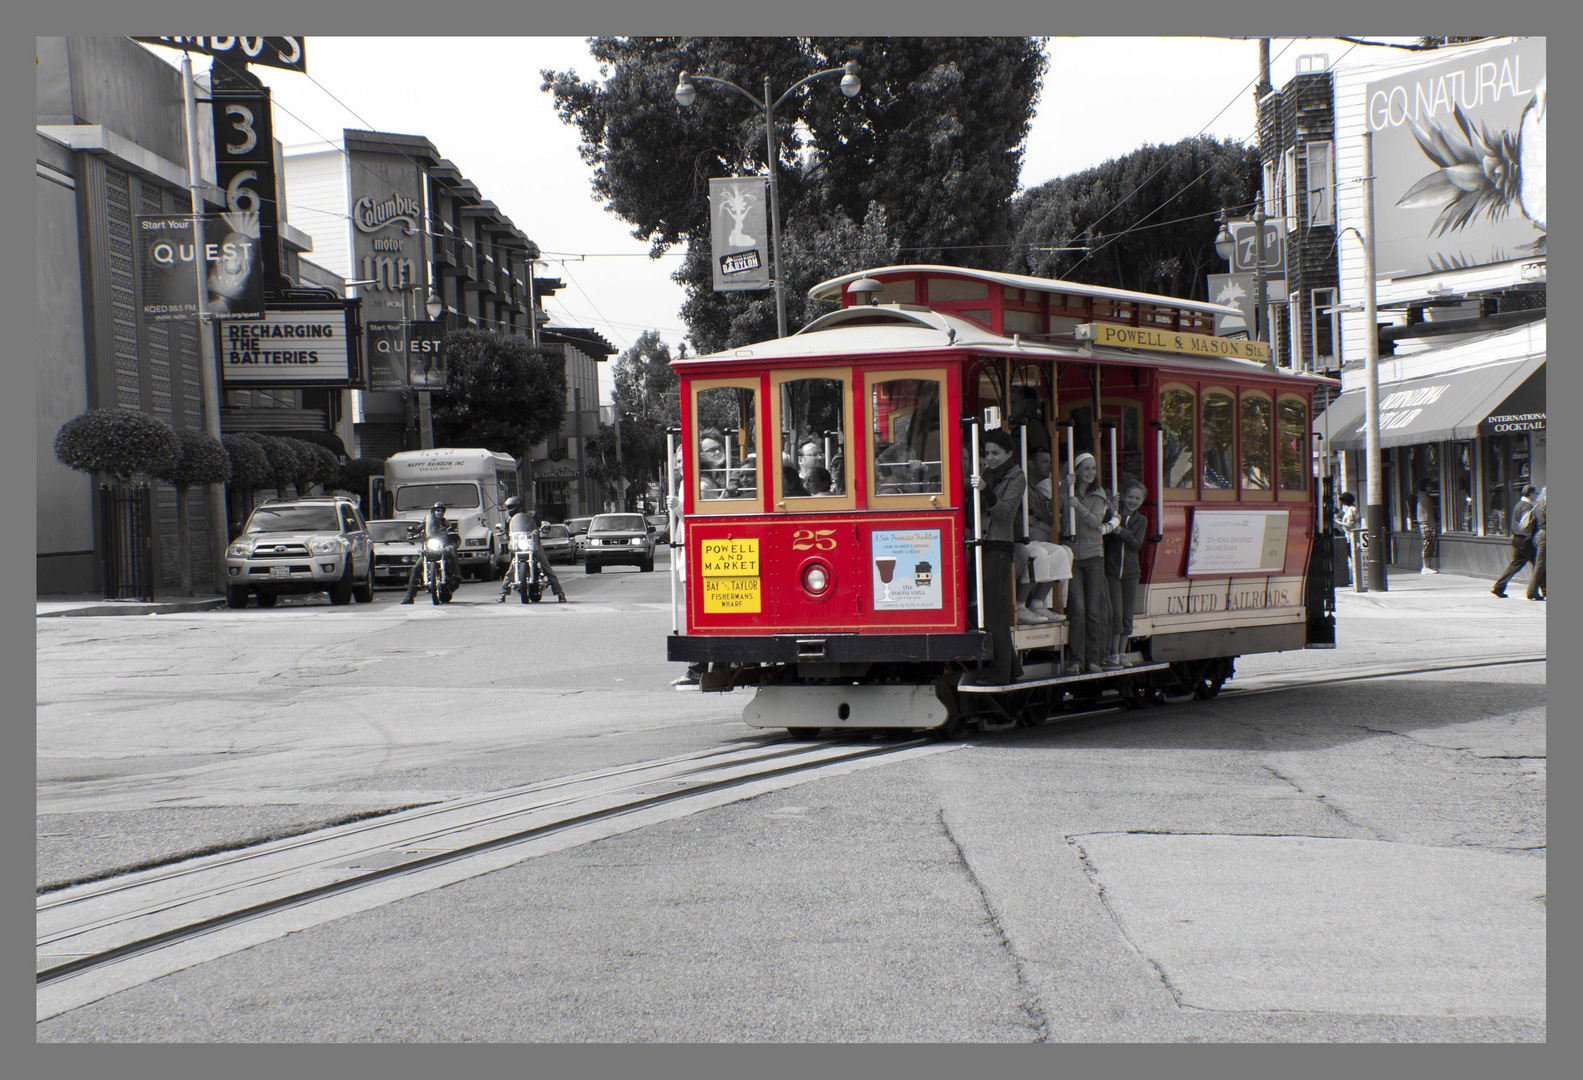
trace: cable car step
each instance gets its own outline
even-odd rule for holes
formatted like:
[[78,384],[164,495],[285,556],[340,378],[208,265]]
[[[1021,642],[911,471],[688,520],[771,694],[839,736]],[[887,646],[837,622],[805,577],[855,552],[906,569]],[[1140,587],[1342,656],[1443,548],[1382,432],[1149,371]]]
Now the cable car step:
[[1167,670],[1171,667],[1169,663],[1148,663],[1110,671],[1072,675],[1042,675],[1038,668],[1052,668],[1054,665],[1028,665],[1022,678],[1011,683],[1005,684],[974,685],[962,683],[956,687],[958,693],[995,693],[1055,685],[1117,678],[1140,673]]

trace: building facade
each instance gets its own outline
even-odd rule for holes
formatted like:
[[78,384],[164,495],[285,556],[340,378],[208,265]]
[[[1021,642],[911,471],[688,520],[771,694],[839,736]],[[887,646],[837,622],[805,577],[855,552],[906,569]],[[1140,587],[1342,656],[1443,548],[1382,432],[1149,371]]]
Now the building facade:
[[[1367,501],[1365,358],[1371,334],[1377,343],[1381,489],[1389,538],[1387,561],[1398,567],[1419,568],[1421,559],[1417,490],[1427,481],[1439,536],[1439,569],[1494,578],[1510,555],[1511,510],[1525,486],[1546,484],[1546,330],[1545,143],[1547,106],[1544,39],[1494,38],[1333,71],[1335,249],[1341,316],[1339,347],[1341,394],[1314,422],[1325,464],[1362,505]],[[1476,163],[1482,179],[1457,188],[1441,170]],[[1294,185],[1299,216],[1311,180],[1299,172]],[[1366,325],[1363,300],[1374,289],[1377,325]],[[1375,245],[1375,279],[1365,275],[1365,240]],[[1372,179],[1374,214],[1365,213],[1365,178]],[[1364,135],[1368,134],[1373,170],[1365,172]]]
[[[143,411],[179,429],[205,430],[196,320],[152,321],[142,314],[150,284],[139,270],[136,229],[139,216],[191,214],[183,85],[180,72],[139,43],[120,37],[42,38],[36,39],[36,357],[38,390],[36,582],[39,593],[95,592],[103,588],[101,522],[94,477],[71,471],[54,460],[53,441],[62,424],[90,408]],[[174,487],[155,482],[152,543],[155,583],[166,588],[181,581]],[[191,491],[190,517],[194,582],[212,582],[214,571],[206,489]],[[199,146],[202,198],[209,213],[225,209],[225,195],[215,184],[212,121],[200,109]],[[312,241],[282,218],[279,224],[281,268],[288,277],[301,272]],[[300,413],[304,402],[294,397],[290,406]],[[327,427],[321,404],[319,429]]]
[[[561,429],[525,455],[524,482],[543,514],[558,519],[587,512],[592,489],[583,469],[583,435],[597,432],[597,422],[588,420],[598,403],[597,365],[615,350],[590,329],[549,327],[542,301],[564,287],[560,280],[533,272],[540,249],[424,136],[347,129],[338,142],[288,147],[284,153],[287,197],[304,230],[312,236],[317,261],[340,275],[362,301],[364,324],[429,319],[425,306],[431,295],[439,300],[447,329],[470,327],[526,337],[560,351],[566,363],[567,403]],[[339,432],[355,456],[380,457],[421,446],[419,403],[411,391],[353,389]],[[515,454],[517,448],[490,447]]]

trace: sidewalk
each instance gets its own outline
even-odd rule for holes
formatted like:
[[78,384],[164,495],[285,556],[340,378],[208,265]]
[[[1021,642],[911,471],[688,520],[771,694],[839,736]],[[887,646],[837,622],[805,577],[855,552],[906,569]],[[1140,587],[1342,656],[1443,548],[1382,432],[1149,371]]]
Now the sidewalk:
[[153,602],[129,600],[108,600],[100,596],[51,594],[37,597],[36,617],[141,615],[182,613],[208,610],[225,607],[225,597],[216,595],[187,597],[157,594]]

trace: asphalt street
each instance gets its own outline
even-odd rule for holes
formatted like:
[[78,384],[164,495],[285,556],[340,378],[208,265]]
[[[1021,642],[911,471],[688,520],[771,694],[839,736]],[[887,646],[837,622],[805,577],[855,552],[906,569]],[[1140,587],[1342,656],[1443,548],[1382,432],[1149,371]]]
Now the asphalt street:
[[[616,834],[341,918],[136,986],[38,1024],[38,1041],[311,1042],[371,1041],[768,1042],[1544,1041],[1546,1034],[1545,668],[1532,663],[1238,695],[1234,678],[1220,698],[971,739],[946,752],[833,776]],[[495,606],[490,585],[468,585],[452,608],[398,607],[387,590],[371,608],[325,606],[39,621],[39,884],[66,881],[209,844],[236,843],[341,818],[744,740],[745,696],[672,691],[661,645],[671,619],[664,571],[564,575],[573,604]],[[1340,648],[1239,660],[1238,676],[1545,648],[1544,605],[1495,600],[1478,580],[1412,576],[1383,594],[1339,594]]]

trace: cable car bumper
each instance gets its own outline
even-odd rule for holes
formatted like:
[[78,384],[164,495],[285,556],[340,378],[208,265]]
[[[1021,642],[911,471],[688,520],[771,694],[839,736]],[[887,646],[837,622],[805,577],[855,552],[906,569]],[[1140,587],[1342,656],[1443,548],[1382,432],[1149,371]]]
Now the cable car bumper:
[[966,633],[910,634],[724,635],[671,635],[667,640],[667,660],[678,662],[735,665],[794,663],[862,663],[978,661],[990,657],[990,635],[976,631]]

